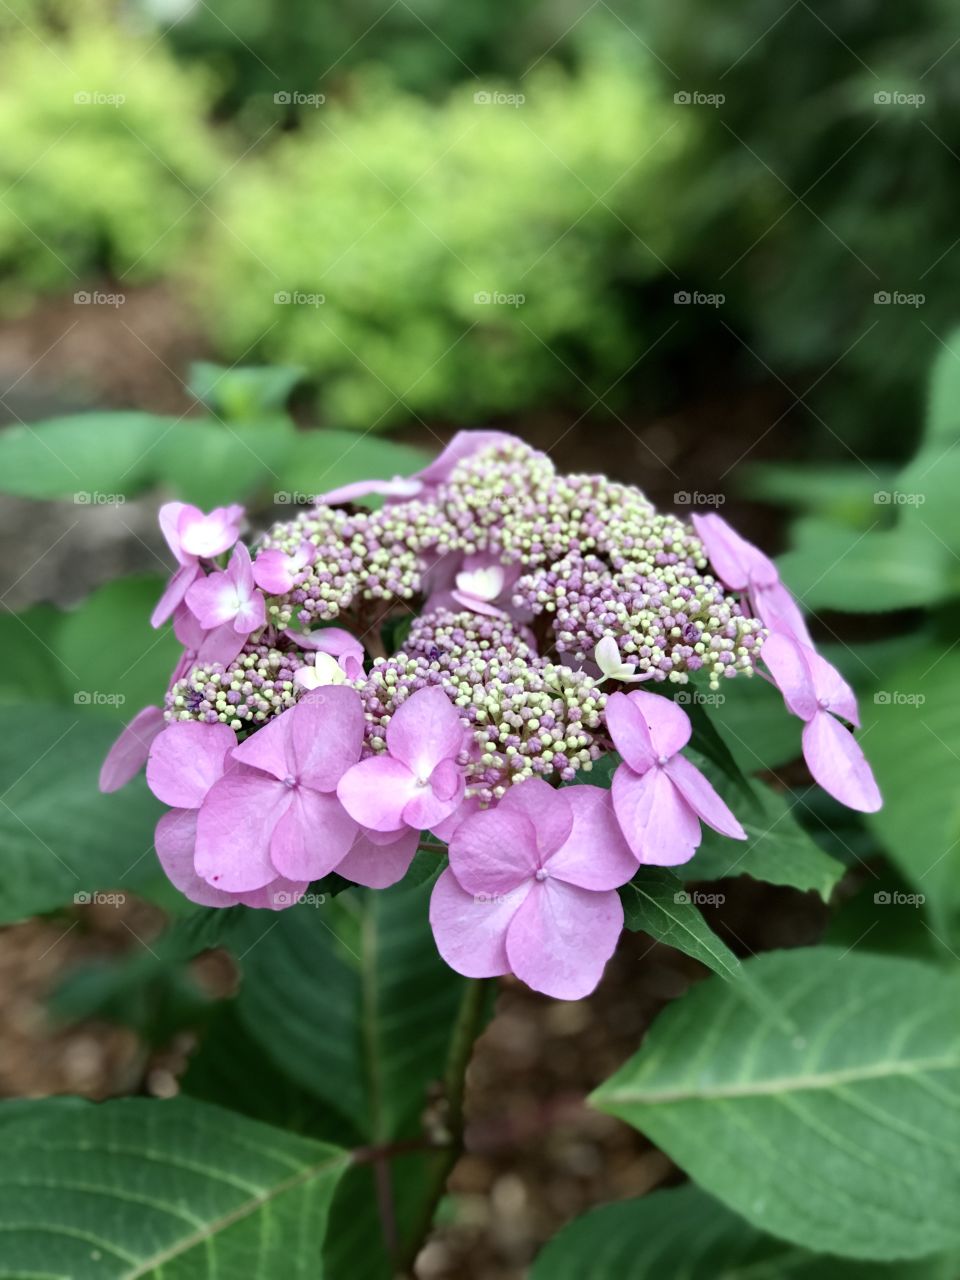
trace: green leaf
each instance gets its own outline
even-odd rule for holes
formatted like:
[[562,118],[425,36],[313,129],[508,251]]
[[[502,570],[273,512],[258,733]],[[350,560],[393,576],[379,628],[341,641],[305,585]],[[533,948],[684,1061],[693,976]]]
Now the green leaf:
[[154,477],[156,465],[153,450],[166,433],[173,429],[177,419],[142,413],[95,413],[48,420],[33,425],[17,424],[0,430],[0,491],[32,498],[58,498],[94,494],[102,501],[104,495],[128,496],[141,490]]
[[217,415],[232,422],[247,422],[270,413],[283,411],[294,390],[305,378],[305,370],[291,366],[227,367],[204,361],[191,364],[188,390]]
[[143,777],[113,795],[101,795],[96,785],[101,762],[116,735],[116,724],[81,714],[86,708],[0,707],[0,922],[7,923],[63,906],[78,894],[91,894],[99,890],[141,889],[161,874],[153,850],[153,830],[163,807],[148,793]]
[[878,527],[858,531],[813,518],[796,524],[797,545],[778,561],[782,577],[806,609],[836,609],[851,612],[878,612],[931,605],[947,600],[957,589],[960,579],[951,551],[922,528],[902,526],[888,529]]
[[818,1255],[762,1233],[691,1184],[592,1209],[563,1228],[538,1255],[528,1280],[690,1280],[839,1280],[953,1280],[960,1265],[958,1254],[888,1266]]
[[744,773],[752,774],[765,769],[775,769],[799,757],[801,752],[801,723],[786,711],[782,696],[771,682],[756,677],[745,679],[738,677],[725,682],[715,697],[717,701],[710,709],[711,719],[725,740],[734,759]]
[[821,849],[793,816],[797,801],[759,782],[750,783],[749,799],[745,800],[742,792],[714,775],[710,780],[736,814],[749,838],[745,841],[734,841],[703,825],[703,842],[688,867],[689,876],[712,880],[747,874],[754,879],[818,893],[826,902],[845,871],[844,865]]
[[691,956],[725,978],[740,981],[744,968],[739,959],[708,926],[690,893],[675,875],[661,867],[644,866],[620,892],[624,906],[625,926],[632,931],[640,931]]
[[928,384],[927,401],[924,430],[924,447],[937,446],[942,450],[960,441],[960,330],[954,330],[943,345],[938,350]]
[[321,429],[300,433],[287,465],[282,468],[276,489],[297,494],[316,495],[347,484],[370,479],[390,479],[397,475],[406,476],[421,469],[431,461],[431,453],[420,448],[385,439],[378,435],[331,429]]
[[960,907],[960,650],[935,647],[883,675],[882,686],[863,707],[863,740],[884,799],[883,808],[867,818],[868,825],[910,882],[927,897],[931,917],[938,932],[945,930]]
[[324,1273],[320,1258],[329,1210],[336,1184],[348,1166],[348,1154],[337,1148],[288,1134],[207,1104],[180,1098],[162,1102],[131,1098],[94,1105],[67,1098],[3,1106],[0,1114],[6,1159],[0,1225],[4,1238],[0,1277],[59,1276],[75,1280],[116,1279],[191,1280],[199,1276],[242,1275],[250,1280],[320,1280]]
[[871,471],[857,464],[828,466],[818,463],[805,465],[792,461],[788,463],[760,463],[744,467],[742,490],[752,501],[763,500],[803,512],[815,513],[844,524],[860,527],[876,518],[875,493],[894,487],[894,470]]
[[466,982],[439,958],[427,918],[430,883],[372,892],[353,890],[315,906],[305,903],[265,920],[265,913],[251,913],[232,946],[240,957],[243,974],[237,1009],[250,1034],[259,1040],[280,1069],[323,1099],[351,1123],[363,1141],[382,1142],[414,1130],[430,1083],[441,1075],[452,1026]]
[[960,1141],[960,1038],[955,1011],[960,990],[956,976],[911,960],[818,948],[765,954],[744,964],[754,981],[794,1024],[790,1033],[768,1012],[742,999],[738,987],[709,979],[666,1010],[654,1024],[641,1050],[592,1095],[594,1104],[638,1127],[704,1188],[759,1229],[812,1250],[883,1261],[927,1256],[960,1247],[960,1169],[955,1158]]
[[164,588],[164,579],[153,574],[119,579],[98,589],[74,610],[63,616],[54,644],[64,678],[70,682],[72,696],[78,715],[101,711],[125,723],[143,706],[160,702],[174,664],[182,651],[170,627],[155,631],[150,625],[150,615]]
[[255,496],[261,489],[273,493],[280,485],[281,472],[292,453],[296,434],[288,421],[279,419],[234,426],[227,422],[185,418],[158,441],[155,451],[155,478],[172,488],[178,497],[206,508],[227,504]]
[[73,686],[75,681],[61,664],[56,653],[56,635],[63,618],[63,612],[43,603],[20,612],[0,611],[0,651],[4,655],[0,670],[0,703],[60,703],[68,700],[68,685]]

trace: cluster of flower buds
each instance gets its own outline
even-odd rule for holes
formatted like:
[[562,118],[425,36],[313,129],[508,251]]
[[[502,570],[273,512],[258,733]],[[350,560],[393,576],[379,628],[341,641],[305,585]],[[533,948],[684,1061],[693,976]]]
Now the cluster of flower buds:
[[[145,708],[127,725],[104,764],[100,787],[114,791],[145,766],[148,786],[169,809],[157,825],[156,850],[169,879],[192,901],[209,906],[287,907],[331,871],[367,888],[385,888],[404,877],[426,831],[449,846],[449,864],[435,883],[429,915],[439,950],[453,968],[469,976],[516,975],[540,992],[576,999],[594,988],[624,924],[619,890],[643,864],[677,865],[694,857],[703,823],[734,840],[747,838],[740,823],[684,749],[691,738],[691,720],[671,694],[699,672],[715,689],[722,678],[763,676],[779,686],[789,711],[803,719],[803,749],[813,777],[839,801],[867,812],[881,803],[868,765],[846,723],[858,724],[853,691],[818,652],[773,563],[716,515],[694,516],[691,524],[657,513],[639,490],[596,476],[560,476],[546,455],[501,432],[463,432],[417,476],[335,490],[250,544],[241,541],[245,512],[237,506],[207,512],[173,502],[160,509],[160,525],[178,566],[152,617],[155,627],[171,622],[184,649],[161,706]],[[588,783],[597,759],[615,752],[618,762],[610,790]],[[384,500],[374,512],[357,503],[372,494]]]

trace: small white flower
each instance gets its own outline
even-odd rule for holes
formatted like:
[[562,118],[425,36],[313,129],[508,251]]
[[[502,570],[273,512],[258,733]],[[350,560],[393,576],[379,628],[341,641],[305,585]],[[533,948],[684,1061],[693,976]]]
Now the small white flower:
[[634,682],[645,678],[635,675],[637,664],[622,662],[617,641],[611,636],[605,636],[597,644],[594,653],[594,659],[602,674],[595,683],[599,684],[608,679],[613,679],[622,682]]
[[458,573],[456,577],[456,587],[459,592],[478,600],[488,602],[495,600],[504,589],[505,575],[503,568],[497,564],[486,567]]
[[317,652],[312,666],[307,665],[297,670],[294,675],[294,683],[304,690],[311,690],[325,686],[346,684],[348,677],[335,658],[327,653]]

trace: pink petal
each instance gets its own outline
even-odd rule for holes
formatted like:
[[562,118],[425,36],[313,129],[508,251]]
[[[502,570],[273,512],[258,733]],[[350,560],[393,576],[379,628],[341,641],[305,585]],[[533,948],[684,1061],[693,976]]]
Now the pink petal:
[[463,890],[448,867],[439,877],[431,895],[429,917],[438,951],[446,963],[458,973],[472,978],[498,976],[510,972],[505,945],[506,933],[511,921],[530,890],[530,882],[506,896],[474,895]]
[[655,763],[656,755],[646,721],[638,705],[628,695],[618,692],[609,696],[604,711],[607,727],[614,745],[621,756],[636,773],[643,773]]
[[374,480],[354,482],[316,496],[315,502],[319,504],[334,505],[351,502],[370,495],[379,495],[398,498],[411,498],[417,496],[424,487],[422,482],[414,478],[396,477],[390,481]]
[[269,855],[269,845],[275,827],[291,802],[291,790],[274,779],[252,773],[226,775],[211,789],[199,811],[195,860],[196,872],[215,887],[233,892],[260,889],[277,878],[277,871]]
[[719,515],[711,513],[691,516],[694,528],[704,547],[716,576],[730,589],[740,591],[747,589],[748,585],[769,586],[779,581],[776,566],[762,551],[740,535]]
[[237,633],[231,621],[206,632],[197,651],[197,665],[205,666],[216,663],[224,667],[229,666],[240,653],[246,640],[245,636]]
[[843,678],[837,669],[812,648],[803,653],[813,681],[814,689],[820,707],[847,720],[858,727],[860,723],[856,698],[851,687]]
[[465,782],[462,770],[453,760],[447,759],[440,762],[434,770],[427,786],[418,785],[412,797],[404,808],[403,819],[406,824],[419,830],[431,830],[458,809],[464,796]]
[[150,621],[152,627],[157,628],[164,624],[183,601],[188,591],[202,573],[200,566],[194,561],[178,568],[173,574],[153,611]]
[[292,801],[276,825],[270,844],[270,857],[279,874],[290,879],[310,881],[328,875],[346,855],[357,835],[357,824],[345,811],[335,796],[299,786],[292,789]]
[[309,887],[309,883],[292,881],[279,877],[269,884],[259,889],[241,893],[235,895],[237,901],[252,908],[276,910],[285,910],[297,904],[299,900]]
[[179,523],[182,513],[187,509],[186,504],[179,502],[172,502],[161,505],[158,514],[158,520],[161,531],[171,551],[180,566],[195,562],[195,557],[186,554],[181,545],[179,530]]
[[176,808],[191,809],[199,808],[211,787],[223,776],[225,758],[237,745],[236,734],[224,723],[211,724],[183,721],[170,724],[155,740],[151,746],[147,766],[147,782],[154,795],[164,803]]
[[237,586],[229,571],[216,571],[193,582],[186,593],[186,603],[206,631],[233,621],[237,613],[239,603]]
[[737,839],[746,839],[746,833],[739,822],[702,772],[690,761],[681,755],[675,755],[665,767],[664,771],[674,784],[685,801],[698,817],[719,833]]
[[363,662],[364,648],[360,641],[345,629],[333,627],[326,627],[307,632],[299,632],[288,628],[282,633],[303,650],[315,650],[328,653],[337,658],[344,656],[352,656]]
[[[482,811],[466,819],[456,830],[449,847],[450,868],[463,889],[472,894],[509,894],[534,876],[541,865],[534,824],[526,814],[509,808],[505,799],[497,808]],[[531,784],[522,782],[514,789],[519,790]]]
[[175,808],[164,814],[157,824],[154,840],[157,855],[165,873],[173,885],[189,900],[203,906],[228,907],[239,901],[238,896],[215,888],[196,874],[194,862],[197,822],[196,810]]
[[429,485],[435,485],[447,481],[455,468],[460,462],[485,449],[516,444],[519,438],[503,432],[492,430],[472,430],[458,432],[433,462],[419,472],[416,477]]
[[[543,865],[551,877],[588,890],[607,890],[619,887],[629,881],[637,870],[636,859],[625,841],[617,821],[610,792],[603,788],[587,785],[567,787],[560,793],[569,803],[573,820],[569,838]],[[513,789],[522,790],[530,784],[523,783]]]
[[288,593],[294,586],[298,573],[294,568],[294,559],[281,549],[266,549],[260,551],[253,564],[253,574],[256,585],[270,595],[282,595]]
[[623,926],[623,907],[617,891],[593,892],[550,878],[541,883],[536,883],[514,916],[507,931],[506,949],[511,971],[531,988],[558,999],[575,1000],[590,994],[599,983],[606,963],[613,954]]
[[241,598],[249,597],[255,590],[252,561],[247,547],[242,543],[238,543],[234,550],[229,563],[227,572],[236,584],[238,593]]
[[334,791],[345,770],[359,761],[364,737],[364,719],[363,704],[357,691],[347,687],[325,686],[302,698],[295,708],[285,714],[292,717],[292,742],[297,777],[306,785],[317,791]]
[[348,769],[337,784],[337,795],[347,812],[361,825],[379,831],[397,831],[405,826],[403,812],[417,790],[417,779],[403,763],[387,755],[379,755],[364,760]]
[[498,807],[508,812],[524,814],[530,821],[536,832],[537,865],[543,865],[570,837],[574,823],[574,810],[567,790],[558,791],[542,779],[532,778],[511,786]]
[[504,612],[500,607],[488,601],[459,590],[455,590],[449,593],[451,598],[458,605],[471,612],[490,617],[498,617]]
[[781,633],[772,633],[764,640],[761,650],[761,656],[772,676],[774,683],[780,691],[789,712],[807,721],[817,712],[817,699],[812,674],[806,659],[806,649],[793,638]]
[[175,636],[185,649],[198,652],[207,634],[184,601],[175,609],[173,617],[173,628]]
[[390,833],[393,839],[388,843],[382,843],[383,833],[371,833],[361,829],[353,845],[343,860],[335,868],[338,874],[358,884],[377,889],[385,888],[400,881],[408,871],[419,844],[420,831],[405,828],[398,833]]
[[634,774],[625,763],[616,770],[611,790],[616,815],[623,834],[634,855],[642,864],[663,865],[683,864],[693,856],[701,840],[699,820],[661,767],[655,767],[643,775]]
[[139,711],[123,729],[111,747],[102,765],[99,777],[99,791],[106,793],[111,793],[121,788],[137,774],[147,761],[151,743],[163,730],[166,724],[163,712],[159,707],[149,706]]
[[467,732],[455,706],[441,689],[435,686],[419,690],[401,704],[390,720],[386,730],[386,743],[392,757],[403,762],[419,778],[428,779],[441,760],[456,757],[465,745]]
[[882,799],[871,770],[854,735],[827,711],[818,711],[804,727],[802,737],[803,753],[811,774],[820,786],[843,805],[864,812],[874,812],[882,807]]
[[288,778],[295,780],[297,775],[297,764],[292,745],[293,716],[299,709],[299,705],[270,720],[233,749],[233,758],[244,765],[271,775],[281,782]]
[[778,582],[764,587],[751,587],[750,594],[751,605],[756,616],[772,632],[779,632],[790,636],[799,642],[811,648],[813,643],[803,615],[796,602],[785,586]]
[[263,627],[266,621],[266,609],[264,597],[261,592],[255,591],[248,598],[241,602],[234,619],[234,629],[237,633],[247,636]]
[[244,513],[243,507],[216,508],[208,516],[194,506],[184,506],[177,522],[181,549],[188,554],[207,559],[212,558],[230,549],[239,537],[239,525]]
[[449,842],[462,823],[467,818],[482,810],[481,801],[476,795],[463,799],[457,809],[441,822],[434,824],[430,829],[431,833],[440,841]]
[[670,757],[685,747],[690,739],[692,729],[690,720],[683,708],[667,696],[638,690],[624,696],[640,710],[645,720],[654,752],[657,757]]

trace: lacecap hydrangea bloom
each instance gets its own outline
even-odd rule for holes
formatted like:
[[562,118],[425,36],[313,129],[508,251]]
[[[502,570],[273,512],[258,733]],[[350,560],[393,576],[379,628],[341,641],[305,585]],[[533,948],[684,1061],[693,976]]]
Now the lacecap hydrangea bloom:
[[[171,622],[183,649],[160,705],[137,713],[102,766],[101,789],[113,791],[146,766],[147,784],[168,809],[156,828],[156,852],[170,880],[190,900],[205,905],[282,909],[332,872],[358,885],[382,889],[401,880],[425,839],[434,857],[448,844],[449,862],[434,883],[429,916],[440,953],[455,970],[473,978],[512,973],[534,988],[561,999],[579,998],[595,988],[624,923],[618,890],[645,864],[675,866],[695,857],[705,824],[734,841],[747,839],[740,822],[689,754],[691,719],[673,695],[691,680],[769,679],[803,723],[803,750],[813,778],[841,803],[869,812],[881,804],[871,771],[849,727],[858,723],[855,696],[836,670],[817,652],[803,618],[770,560],[715,514],[685,520],[656,510],[638,489],[595,475],[560,475],[547,456],[504,432],[459,433],[436,461],[415,476],[341,488],[247,541],[242,507],[205,512],[178,502],[162,507],[159,522],[178,566],[152,617],[155,627]],[[602,756],[616,765],[610,789],[590,784]],[[381,501],[375,511],[358,504],[372,494]]]

